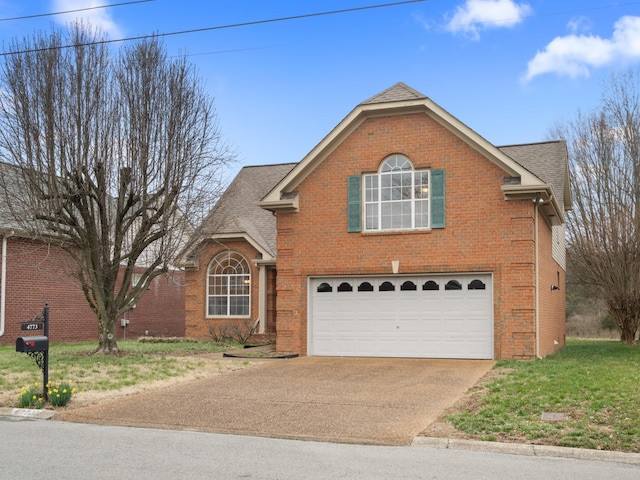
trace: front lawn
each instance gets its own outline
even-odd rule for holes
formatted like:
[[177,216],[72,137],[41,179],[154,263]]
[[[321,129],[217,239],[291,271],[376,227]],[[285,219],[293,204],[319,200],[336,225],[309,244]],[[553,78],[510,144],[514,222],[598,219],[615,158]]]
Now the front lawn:
[[[123,389],[180,377],[198,378],[216,369],[241,367],[243,362],[230,363],[214,359],[204,354],[224,351],[234,348],[240,348],[239,344],[219,344],[209,341],[196,342],[192,341],[150,343],[134,341],[119,341],[118,345],[125,353],[119,356],[89,355],[95,348],[97,343],[55,343],[50,346],[49,357],[49,379],[53,382],[71,380],[80,393],[92,392],[95,397],[107,397],[110,393]],[[42,384],[42,372],[36,365],[34,360],[24,353],[15,352],[15,346],[0,346],[0,407],[15,407],[22,387],[29,387],[37,383]]]
[[[492,373],[493,379],[474,388],[482,399],[467,409],[447,416],[446,420],[469,437],[484,440],[516,442],[632,452],[640,452],[640,346],[628,346],[617,341],[570,339],[566,348],[547,358],[528,362],[499,361]],[[543,412],[566,414],[568,420],[557,422],[540,420]]]

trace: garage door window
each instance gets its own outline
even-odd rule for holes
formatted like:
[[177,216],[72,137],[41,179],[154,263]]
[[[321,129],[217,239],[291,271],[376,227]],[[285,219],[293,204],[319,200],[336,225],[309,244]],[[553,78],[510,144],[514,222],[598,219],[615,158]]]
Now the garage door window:
[[416,284],[410,281],[405,281],[401,286],[401,291],[413,291],[417,290]]
[[386,281],[382,283],[381,283],[379,287],[379,291],[395,291],[395,286],[393,283]]
[[427,291],[431,290],[432,291],[438,290],[440,289],[439,284],[432,280],[428,280],[430,281],[425,282],[422,287],[422,290]]
[[462,290],[462,285],[459,281],[455,280],[450,280],[445,286],[445,290]]

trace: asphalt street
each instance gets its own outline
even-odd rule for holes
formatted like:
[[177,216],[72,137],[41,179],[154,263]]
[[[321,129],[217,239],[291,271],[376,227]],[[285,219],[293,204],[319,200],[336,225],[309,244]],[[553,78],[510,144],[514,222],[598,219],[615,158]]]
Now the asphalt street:
[[425,446],[374,446],[301,441],[195,432],[69,423],[58,421],[0,417],[0,479],[28,478],[69,479],[102,479],[125,478],[162,480],[169,479],[309,479],[374,479],[539,480],[599,480],[603,479],[638,480],[640,473],[640,466],[631,464],[567,458],[528,456],[499,453],[436,448]]

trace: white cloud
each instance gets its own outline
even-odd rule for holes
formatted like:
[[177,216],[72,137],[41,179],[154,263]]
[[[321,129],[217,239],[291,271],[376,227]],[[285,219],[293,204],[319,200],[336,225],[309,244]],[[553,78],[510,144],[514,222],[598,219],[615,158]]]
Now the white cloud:
[[570,31],[575,34],[581,31],[586,31],[590,30],[591,26],[591,20],[587,17],[582,16],[578,17],[574,17],[569,21],[567,26]]
[[[89,10],[60,15],[55,17],[57,22],[65,25],[80,20],[90,24],[93,27],[98,29],[109,38],[121,38],[124,36],[121,29],[112,18],[108,8],[100,8]],[[98,0],[53,0],[52,5],[53,11],[67,11],[100,6],[106,4],[102,1]]]
[[470,35],[475,39],[479,39],[479,33],[481,29],[495,28],[510,28],[523,21],[526,16],[532,13],[532,9],[528,4],[518,3],[512,0],[467,0],[464,6],[458,6],[446,25],[446,29],[454,33],[462,32]]
[[617,62],[640,61],[640,17],[624,16],[615,23],[612,38],[608,39],[593,35],[570,35],[553,39],[543,51],[539,52],[529,61],[524,80],[528,81],[539,75],[550,73],[555,73],[575,78],[579,76],[589,76],[591,69],[597,68]]

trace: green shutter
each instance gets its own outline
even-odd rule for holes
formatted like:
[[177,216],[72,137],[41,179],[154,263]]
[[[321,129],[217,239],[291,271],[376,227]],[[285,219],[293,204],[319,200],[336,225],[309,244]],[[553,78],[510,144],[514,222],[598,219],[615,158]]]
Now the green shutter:
[[361,232],[361,176],[357,175],[348,177],[348,232]]
[[431,228],[445,228],[445,171],[441,169],[435,169],[431,171]]

